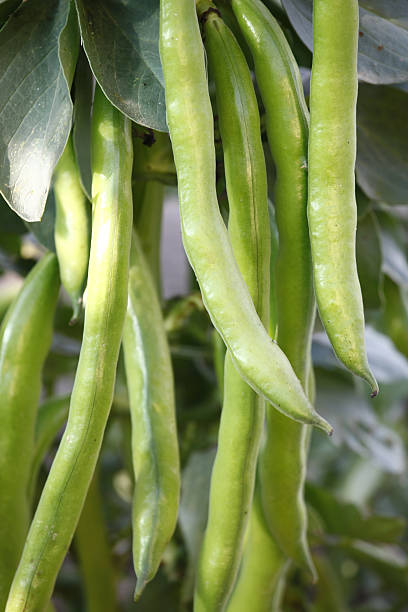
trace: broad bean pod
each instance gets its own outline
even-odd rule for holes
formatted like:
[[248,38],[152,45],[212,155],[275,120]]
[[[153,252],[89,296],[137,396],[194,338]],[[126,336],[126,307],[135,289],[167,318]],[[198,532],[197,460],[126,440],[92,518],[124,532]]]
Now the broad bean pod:
[[[308,113],[298,67],[281,28],[265,6],[258,0],[232,0],[233,9],[254,59],[256,77],[265,109],[265,120],[269,145],[276,168],[276,177],[273,193],[279,238],[279,246],[275,274],[277,305],[277,342],[289,359],[304,389],[308,380],[312,334],[315,314],[315,304],[312,277],[312,267],[307,219],[307,173]],[[307,460],[305,427],[286,419],[276,411],[267,408],[267,434],[260,458],[260,482],[266,520],[275,538],[287,556],[315,573],[307,543],[307,516],[303,493]]]
[[179,460],[172,370],[169,350],[159,303],[154,283],[136,233],[134,232],[130,260],[128,307],[123,334],[123,343],[132,425],[132,451],[135,485],[132,507],[133,559],[137,580],[135,599],[140,596],[145,585],[155,576],[165,548],[173,533],[176,525],[180,487]]
[[358,0],[315,0],[313,18],[314,49],[310,93],[310,121],[308,191],[308,216],[313,264],[315,293],[321,319],[337,356],[352,372],[366,380],[371,387],[371,396],[378,395],[378,385],[369,367],[365,350],[363,302],[357,271],[355,252],[355,241],[357,217],[355,192],[356,124],[358,21]]
[[[233,34],[221,19],[213,4],[205,0],[198,0],[197,10],[201,20],[210,73],[215,81],[217,111],[224,155],[226,185],[229,204],[228,230],[235,258],[263,324],[267,327],[269,315],[269,289],[270,233],[268,213],[266,167],[261,139],[259,111],[250,73],[244,56]],[[213,612],[224,609],[235,580],[241,557],[245,531],[252,501],[258,452],[264,421],[264,402],[242,378],[228,353],[225,359],[224,384],[224,398],[218,437],[218,447],[211,479],[208,521],[198,565],[194,609],[198,612],[206,610]]]
[[19,293],[11,304],[3,321],[0,331],[0,489],[1,493],[0,514],[0,609],[4,610],[10,585],[20,557],[29,525],[30,511],[28,492],[34,448],[35,425],[41,389],[41,375],[45,359],[51,344],[54,315],[60,286],[57,257],[53,254],[46,254],[34,267],[27,276]]
[[132,216],[131,176],[132,162],[132,146],[129,120],[110,104],[98,86],[95,93],[92,123],[92,184],[93,218],[86,307],[83,340],[71,400],[68,422],[32,522],[20,563],[14,578],[6,608],[7,612],[39,612],[44,609],[51,595],[58,571],[67,551],[75,530],[95,467],[112,401],[118,356],[126,311]]
[[54,233],[56,250],[60,269],[61,281],[72,301],[73,307],[72,323],[78,318],[82,302],[82,296],[86,283],[88,269],[90,234],[90,208],[80,182],[80,177],[75,158],[72,136],[70,136],[63,153],[57,165],[54,175],[54,188],[56,207],[55,229]]
[[255,491],[242,562],[236,583],[225,612],[246,612],[250,610],[254,612],[276,612],[280,610],[282,596],[284,591],[285,579],[290,563],[272,536],[266,523],[261,501],[259,484],[258,482]]
[[288,416],[301,422],[313,424],[331,434],[332,428],[313,408],[304,393],[300,383],[284,353],[269,337],[257,314],[248,290],[239,271],[218,206],[215,185],[215,161],[212,111],[209,97],[202,44],[193,0],[161,0],[160,50],[165,82],[167,117],[177,172],[182,232],[185,250],[198,279],[205,305],[215,326],[222,336],[238,370],[251,387]]

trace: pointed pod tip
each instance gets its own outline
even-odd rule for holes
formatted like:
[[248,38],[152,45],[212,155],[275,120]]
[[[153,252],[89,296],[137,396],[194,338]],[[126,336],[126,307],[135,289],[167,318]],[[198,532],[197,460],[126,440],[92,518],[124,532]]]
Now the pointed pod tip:
[[375,379],[373,378],[371,382],[371,387],[370,398],[374,398],[378,395],[379,391],[379,387]]
[[333,435],[334,430],[332,426],[322,417],[317,413],[315,413],[315,420],[312,424],[323,431],[330,437]]
[[72,326],[76,324],[79,318],[81,310],[82,304],[82,300],[80,297],[79,299],[73,300],[72,303],[73,307],[73,311],[72,316],[69,322],[69,326]]
[[138,576],[137,579],[136,585],[134,593],[134,602],[138,601],[143,592],[145,587],[147,583],[147,581],[144,576]]
[[379,386],[374,376],[368,367],[367,366],[367,370],[362,374],[362,378],[370,385],[371,389],[370,394],[370,398],[374,398],[378,395],[379,391]]

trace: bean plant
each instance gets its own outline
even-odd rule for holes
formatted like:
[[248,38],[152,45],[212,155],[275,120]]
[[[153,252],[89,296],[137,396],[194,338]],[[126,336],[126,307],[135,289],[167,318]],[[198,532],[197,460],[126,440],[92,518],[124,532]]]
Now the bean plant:
[[[118,612],[127,610],[184,612],[401,611],[408,609],[408,551],[406,524],[408,489],[406,465],[408,374],[408,3],[381,0],[0,0],[0,609],[9,612]],[[176,197],[189,275],[183,295],[163,291],[171,267],[163,254],[167,206]]]

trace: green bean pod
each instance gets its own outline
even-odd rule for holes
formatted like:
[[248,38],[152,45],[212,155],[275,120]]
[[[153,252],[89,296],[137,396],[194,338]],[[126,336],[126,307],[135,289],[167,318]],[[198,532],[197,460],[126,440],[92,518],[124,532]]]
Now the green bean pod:
[[[269,312],[269,291],[270,233],[268,211],[266,170],[261,138],[259,111],[250,73],[244,56],[233,34],[221,19],[213,5],[206,0],[199,0],[196,6],[201,19],[210,72],[215,82],[217,109],[224,154],[226,185],[229,204],[228,230],[235,257],[262,322],[267,328]],[[224,398],[218,438],[218,447],[211,479],[208,522],[199,559],[194,607],[196,612],[224,610],[238,572],[246,526],[252,501],[258,452],[264,421],[264,402],[240,376],[229,354],[225,357],[224,385]]]
[[116,368],[127,305],[128,271],[132,221],[131,175],[132,163],[132,146],[129,120],[110,104],[98,87],[95,94],[92,125],[93,219],[83,341],[71,399],[68,423],[39,502],[7,603],[7,612],[39,612],[44,609],[51,595],[57,574],[73,536],[96,464],[113,396]]
[[[168,134],[155,132],[152,134],[143,132],[143,140],[139,131],[135,131],[133,139],[134,149],[134,157],[132,177],[134,216],[134,226],[136,227],[141,247],[151,271],[155,283],[159,298],[161,298],[160,249],[160,243],[164,193],[164,184],[169,184],[169,177],[173,176],[175,181],[175,170],[170,141]],[[172,168],[173,174],[169,173]]]
[[111,550],[109,545],[102,502],[102,497],[99,488],[99,471],[97,467],[88,490],[84,506],[81,513],[74,538],[74,544],[79,562],[87,612],[114,612],[118,609],[116,602],[116,582]]
[[216,329],[220,332],[236,366],[245,380],[280,411],[298,421],[313,424],[331,434],[332,428],[311,406],[286,356],[270,338],[257,314],[250,295],[234,258],[230,241],[218,207],[215,185],[215,159],[212,112],[207,83],[203,49],[193,0],[161,0],[161,20],[160,49],[166,92],[167,117],[177,172],[182,232],[185,250],[199,282],[204,302]]
[[[298,67],[283,33],[275,19],[259,0],[233,0],[232,6],[254,59],[256,76],[266,114],[266,126],[269,145],[276,168],[276,179],[274,187],[274,199],[277,225],[279,233],[279,247],[275,273],[277,304],[277,342],[289,359],[304,388],[308,379],[312,335],[315,313],[310,246],[307,219],[307,170],[308,114]],[[307,462],[306,441],[307,435],[305,427],[288,420],[270,408],[267,412],[267,433],[260,459],[260,481],[266,521],[278,543],[287,556],[314,573],[313,565],[307,543],[307,515],[303,493]]]
[[289,562],[271,535],[263,513],[259,487],[256,486],[251,514],[248,526],[248,532],[241,566],[237,581],[227,606],[226,612],[270,612],[279,612],[285,581],[285,577],[289,566]]
[[165,548],[173,533],[176,525],[180,487],[179,460],[172,367],[160,306],[152,278],[136,234],[134,232],[130,260],[128,308],[123,335],[123,345],[130,404],[132,427],[132,444],[133,466],[136,480],[132,509],[133,545],[133,559],[137,580],[135,599],[140,596],[146,583],[155,576]]
[[54,233],[56,250],[60,269],[61,281],[72,301],[73,307],[73,322],[78,318],[82,302],[82,295],[86,284],[89,256],[90,228],[90,215],[88,209],[88,203],[81,186],[79,172],[76,162],[71,135],[55,170],[54,177],[54,188],[56,207],[55,232]]
[[358,21],[358,0],[315,0],[314,5],[313,23],[314,47],[310,96],[309,183],[308,216],[313,263],[315,292],[321,319],[337,356],[352,372],[366,380],[371,387],[371,396],[378,394],[378,385],[369,367],[365,350],[363,302],[358,278],[355,253],[355,241],[357,218],[355,191],[356,125]]
[[160,246],[162,215],[164,195],[164,185],[157,181],[146,181],[140,189],[139,215],[135,221],[142,250],[145,256],[152,275],[157,293],[160,299],[161,293],[160,252]]
[[0,328],[0,489],[1,493],[0,514],[0,609],[4,611],[8,593],[20,556],[29,525],[30,509],[27,492],[30,481],[31,462],[34,452],[34,441],[36,414],[41,390],[41,375],[45,359],[51,344],[53,321],[59,289],[59,279],[57,258],[52,254],[46,254],[35,266],[28,275],[20,291],[9,308]]

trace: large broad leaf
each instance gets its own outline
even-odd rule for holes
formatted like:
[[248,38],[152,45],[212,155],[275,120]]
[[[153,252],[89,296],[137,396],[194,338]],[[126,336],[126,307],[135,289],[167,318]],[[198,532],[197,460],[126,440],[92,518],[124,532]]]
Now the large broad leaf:
[[[368,0],[360,0],[359,50],[358,65],[359,78],[364,81],[375,84],[383,84],[403,82],[408,80],[408,49],[407,8],[399,1],[391,3],[387,0],[373,2]],[[293,26],[297,33],[309,49],[313,49],[312,24],[312,0],[283,0],[284,7]]]
[[[406,592],[408,577],[408,558],[406,553],[401,547],[395,546],[374,544],[358,540],[340,540],[337,544],[351,557],[357,562],[359,566],[365,566],[370,568],[375,572],[382,581],[387,583],[400,590],[402,595],[401,602],[406,602]],[[365,611],[377,609],[374,605],[370,607],[370,603],[366,601]],[[388,606],[382,610],[390,609]],[[405,608],[398,608],[402,610]]]
[[164,83],[159,54],[159,0],[140,0],[132,2],[125,0],[76,0],[84,46],[94,75],[108,99],[121,111],[139,124],[162,131],[167,131],[164,94]]
[[14,10],[15,11],[18,7],[20,3],[21,5],[22,0],[0,0],[0,26],[4,24],[4,23]]
[[12,234],[24,234],[27,230],[23,222],[20,217],[15,214],[7,205],[7,204],[0,194],[0,232],[6,232]]
[[373,199],[397,205],[408,204],[408,123],[407,119],[408,93],[392,87],[378,86],[373,86],[362,84],[359,88],[357,111],[357,162],[356,169],[358,182],[367,195]]
[[340,500],[327,490],[308,483],[306,487],[306,500],[318,513],[323,520],[328,534],[341,536],[371,542],[394,543],[400,538],[404,531],[406,524],[404,520],[399,518],[382,516],[365,516],[358,506]]
[[404,224],[401,223],[383,209],[376,212],[376,214],[381,226],[380,232],[383,256],[383,261],[382,265],[383,271],[391,277],[397,284],[408,287],[408,262],[406,254],[407,234]]
[[316,409],[333,425],[334,431],[332,440],[334,444],[345,444],[354,452],[364,457],[370,458],[378,466],[385,471],[393,473],[402,473],[405,468],[405,453],[403,443],[396,431],[380,421],[374,410],[374,404],[365,396],[358,394],[354,385],[343,377],[340,373],[324,371],[316,367]]
[[381,295],[380,295],[382,275],[381,269],[382,259],[381,245],[379,233],[379,227],[375,216],[373,212],[368,210],[367,212],[358,218],[356,242],[356,255],[359,278],[363,296],[364,307],[368,309],[378,309],[381,305]]
[[35,222],[26,222],[27,227],[32,233],[38,241],[41,244],[49,250],[56,252],[54,236],[55,218],[56,216],[54,191],[51,189],[48,194],[44,213],[41,221]]
[[10,18],[0,32],[0,190],[11,207],[26,221],[40,221],[43,212],[53,170],[64,148],[70,130],[72,109],[68,83],[72,78],[79,42],[76,16],[68,0],[26,0]]
[[194,452],[190,457],[182,475],[182,487],[179,514],[179,522],[188,553],[188,567],[184,585],[183,600],[189,600],[194,586],[194,574],[207,521],[211,472],[215,456],[215,449],[211,448],[207,450]]
[[81,50],[78,60],[74,83],[74,89],[75,93],[74,106],[73,141],[76,159],[80,175],[81,185],[88,199],[91,201],[91,185],[92,181],[91,162],[91,114],[93,97],[94,81],[85,53]]

